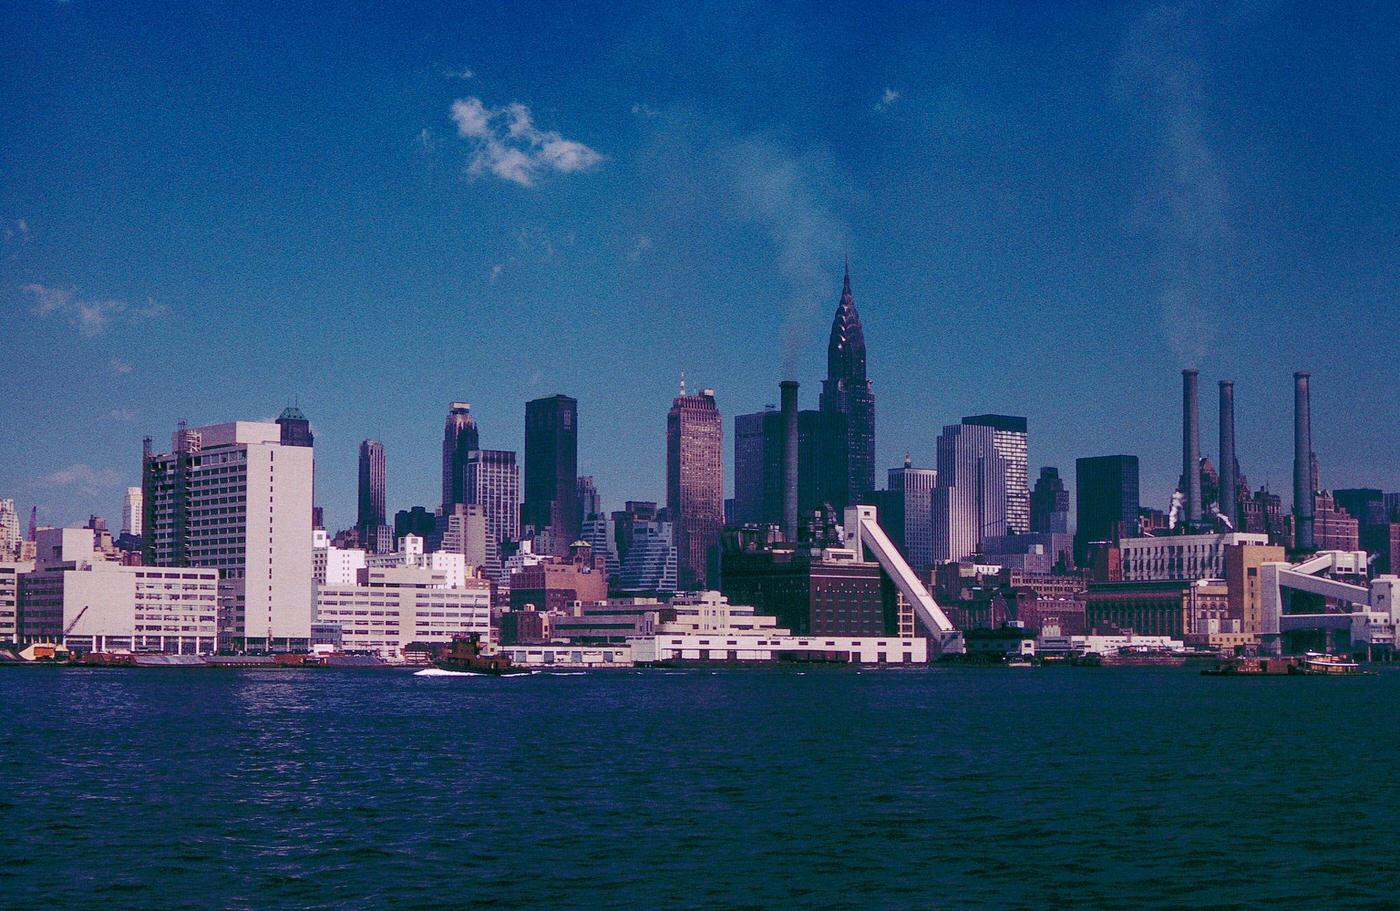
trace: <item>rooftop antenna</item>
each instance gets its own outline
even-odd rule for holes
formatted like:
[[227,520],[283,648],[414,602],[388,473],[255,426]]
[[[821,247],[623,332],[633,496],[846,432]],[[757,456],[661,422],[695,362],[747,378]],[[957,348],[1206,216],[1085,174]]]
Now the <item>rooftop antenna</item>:
[[679,394],[681,398],[686,396],[686,390],[685,373],[683,369],[680,374]]

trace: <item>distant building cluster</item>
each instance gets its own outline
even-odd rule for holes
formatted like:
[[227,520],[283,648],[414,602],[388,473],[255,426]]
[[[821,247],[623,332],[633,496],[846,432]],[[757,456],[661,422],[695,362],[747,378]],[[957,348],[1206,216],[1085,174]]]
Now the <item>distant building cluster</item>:
[[1089,455],[1076,460],[1072,478],[1052,465],[1031,473],[1029,421],[1023,416],[984,412],[941,427],[934,466],[917,467],[907,455],[876,489],[875,402],[863,329],[847,271],[828,337],[827,366],[815,409],[802,409],[796,378],[781,382],[777,403],[732,418],[733,497],[725,498],[725,422],[713,387],[688,392],[684,377],[665,417],[665,499],[629,500],[610,510],[592,475],[579,474],[579,401],[561,393],[524,403],[524,452],[486,448],[469,402],[449,402],[441,436],[441,501],[390,511],[390,457],[380,440],[360,442],[355,520],[332,532],[317,505],[311,422],[293,405],[272,422],[239,421],[200,427],[178,424],[165,448],[145,441],[138,485],[125,490],[117,535],[96,515],[81,529],[23,525],[14,500],[0,498],[0,645],[48,643],[73,650],[173,655],[297,653],[319,648],[400,661],[468,633],[527,662],[584,662],[801,659],[912,662],[949,650],[959,629],[972,652],[1147,638],[1224,651],[1279,647],[1394,649],[1395,622],[1385,601],[1400,563],[1400,495],[1369,488],[1323,489],[1311,432],[1309,376],[1294,376],[1294,490],[1287,510],[1282,495],[1249,485],[1236,451],[1233,382],[1221,381],[1216,460],[1202,452],[1197,371],[1182,372],[1181,476],[1171,502],[1143,503],[1135,454]]

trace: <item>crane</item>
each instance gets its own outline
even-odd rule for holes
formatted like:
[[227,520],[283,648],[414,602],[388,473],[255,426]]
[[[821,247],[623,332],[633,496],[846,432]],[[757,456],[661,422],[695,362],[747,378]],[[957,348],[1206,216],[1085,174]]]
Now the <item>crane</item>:
[[61,639],[65,639],[73,630],[89,608],[89,605],[85,605],[67,626],[63,631]]

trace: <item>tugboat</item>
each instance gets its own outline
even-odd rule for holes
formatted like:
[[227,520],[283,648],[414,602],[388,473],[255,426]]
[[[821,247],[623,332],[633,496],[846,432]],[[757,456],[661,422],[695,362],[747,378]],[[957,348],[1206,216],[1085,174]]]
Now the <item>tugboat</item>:
[[439,653],[432,663],[435,668],[449,672],[496,676],[531,674],[531,669],[514,666],[509,656],[501,653],[486,656],[483,652],[479,634],[474,633],[464,636],[455,636],[450,648]]
[[1301,661],[1289,667],[1289,673],[1299,675],[1340,676],[1345,675],[1368,675],[1357,663],[1338,656],[1308,652]]

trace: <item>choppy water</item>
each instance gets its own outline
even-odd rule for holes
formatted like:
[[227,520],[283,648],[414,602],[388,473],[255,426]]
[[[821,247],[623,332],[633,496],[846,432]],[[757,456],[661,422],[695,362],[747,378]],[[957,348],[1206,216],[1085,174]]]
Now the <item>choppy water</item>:
[[1210,679],[1173,669],[849,671],[611,672],[509,679],[417,677],[400,671],[61,670],[0,669],[0,906],[22,908],[576,908],[1255,907],[1392,907],[1397,891],[1397,767],[1400,763],[1400,672],[1359,679]]

